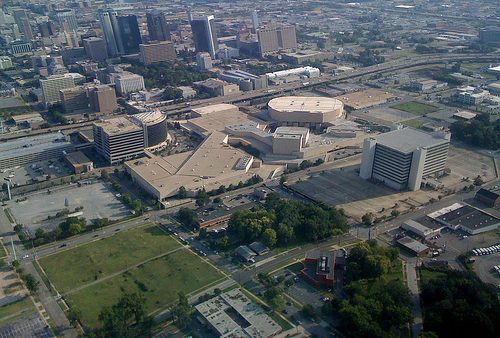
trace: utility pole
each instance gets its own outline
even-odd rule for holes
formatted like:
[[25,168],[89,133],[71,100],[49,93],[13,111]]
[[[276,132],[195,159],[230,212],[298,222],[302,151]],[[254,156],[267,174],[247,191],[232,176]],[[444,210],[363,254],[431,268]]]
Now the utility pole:
[[11,183],[11,180],[8,178],[4,178],[5,181],[7,181],[7,187],[9,200],[12,200],[10,187]]

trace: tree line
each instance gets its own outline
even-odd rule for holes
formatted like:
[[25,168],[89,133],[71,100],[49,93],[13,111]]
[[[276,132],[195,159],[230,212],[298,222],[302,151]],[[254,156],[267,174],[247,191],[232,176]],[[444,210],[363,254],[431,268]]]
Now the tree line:
[[450,129],[453,137],[472,145],[482,147],[489,149],[496,150],[500,148],[500,120],[498,120],[491,122],[488,114],[482,114],[478,115],[470,121],[464,121],[460,120],[451,124]]
[[273,193],[268,195],[265,203],[262,209],[238,211],[232,215],[228,225],[228,229],[229,233],[242,243],[250,243],[259,239],[272,248],[274,245],[283,246],[295,241],[299,242],[303,241],[312,242],[330,237],[330,236],[340,234],[347,230],[347,218],[343,210],[301,201],[281,199],[278,195]]

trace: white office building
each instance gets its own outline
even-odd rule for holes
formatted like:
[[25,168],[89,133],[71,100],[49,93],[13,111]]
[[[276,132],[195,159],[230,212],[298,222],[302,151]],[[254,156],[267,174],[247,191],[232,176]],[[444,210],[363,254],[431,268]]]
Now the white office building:
[[438,176],[444,172],[451,134],[442,132],[432,134],[411,128],[404,128],[365,139],[364,144],[360,175],[364,179],[371,179],[382,182],[393,189],[400,190],[408,189],[414,191],[421,189],[422,178]]
[[119,73],[114,74],[114,82],[116,86],[117,93],[121,96],[125,96],[131,93],[140,91],[145,90],[144,79],[141,75],[125,72]]
[[72,74],[68,74],[56,75],[50,76],[45,79],[40,79],[40,84],[45,104],[54,104],[60,102],[60,97],[59,90],[66,89],[75,87],[75,80]]

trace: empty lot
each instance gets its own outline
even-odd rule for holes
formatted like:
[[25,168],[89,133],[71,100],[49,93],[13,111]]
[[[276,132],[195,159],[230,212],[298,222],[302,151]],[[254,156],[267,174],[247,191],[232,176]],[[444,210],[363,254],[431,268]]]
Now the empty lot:
[[119,219],[131,214],[128,210],[121,202],[117,200],[107,184],[98,181],[92,184],[85,184],[78,188],[76,184],[51,189],[50,193],[43,191],[28,195],[26,201],[11,203],[9,206],[17,222],[26,225],[31,231],[41,227],[53,228],[63,220],[47,220],[48,216],[53,216],[58,212],[66,208],[72,211],[77,207],[83,207],[83,215],[88,221],[99,218]]

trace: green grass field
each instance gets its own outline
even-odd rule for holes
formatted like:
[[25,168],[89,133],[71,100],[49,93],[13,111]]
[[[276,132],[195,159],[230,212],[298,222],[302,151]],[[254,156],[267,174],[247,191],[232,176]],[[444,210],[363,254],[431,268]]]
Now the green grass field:
[[418,129],[422,127],[423,124],[424,123],[417,118],[415,119],[414,119],[403,121],[401,123],[406,126]]
[[7,252],[3,244],[4,243],[0,243],[0,258],[3,258],[7,256]]
[[438,271],[434,271],[425,269],[420,269],[420,273],[421,281],[424,282],[432,281],[441,278],[446,277],[446,273]]
[[158,227],[152,225],[121,232],[107,238],[89,243],[75,248],[42,258],[39,262],[50,280],[59,292],[63,293],[88,283],[102,278],[159,255],[163,254],[180,247],[176,241]]
[[82,320],[85,326],[94,327],[99,325],[97,317],[103,306],[110,306],[116,303],[123,291],[132,292],[139,292],[145,296],[147,312],[152,312],[164,308],[178,299],[178,292],[182,291],[186,294],[200,289],[225,277],[207,263],[187,249],[183,249],[148,262],[136,268],[131,269],[122,274],[103,281],[66,296],[69,305],[78,308],[82,314]]
[[414,101],[410,101],[410,102],[401,103],[391,106],[391,108],[419,115],[423,115],[437,111],[439,108],[435,106],[427,104]]
[[9,304],[0,307],[0,324],[5,324],[13,321],[25,315],[30,314],[36,312],[36,309],[33,303],[29,297],[25,297],[25,298]]

